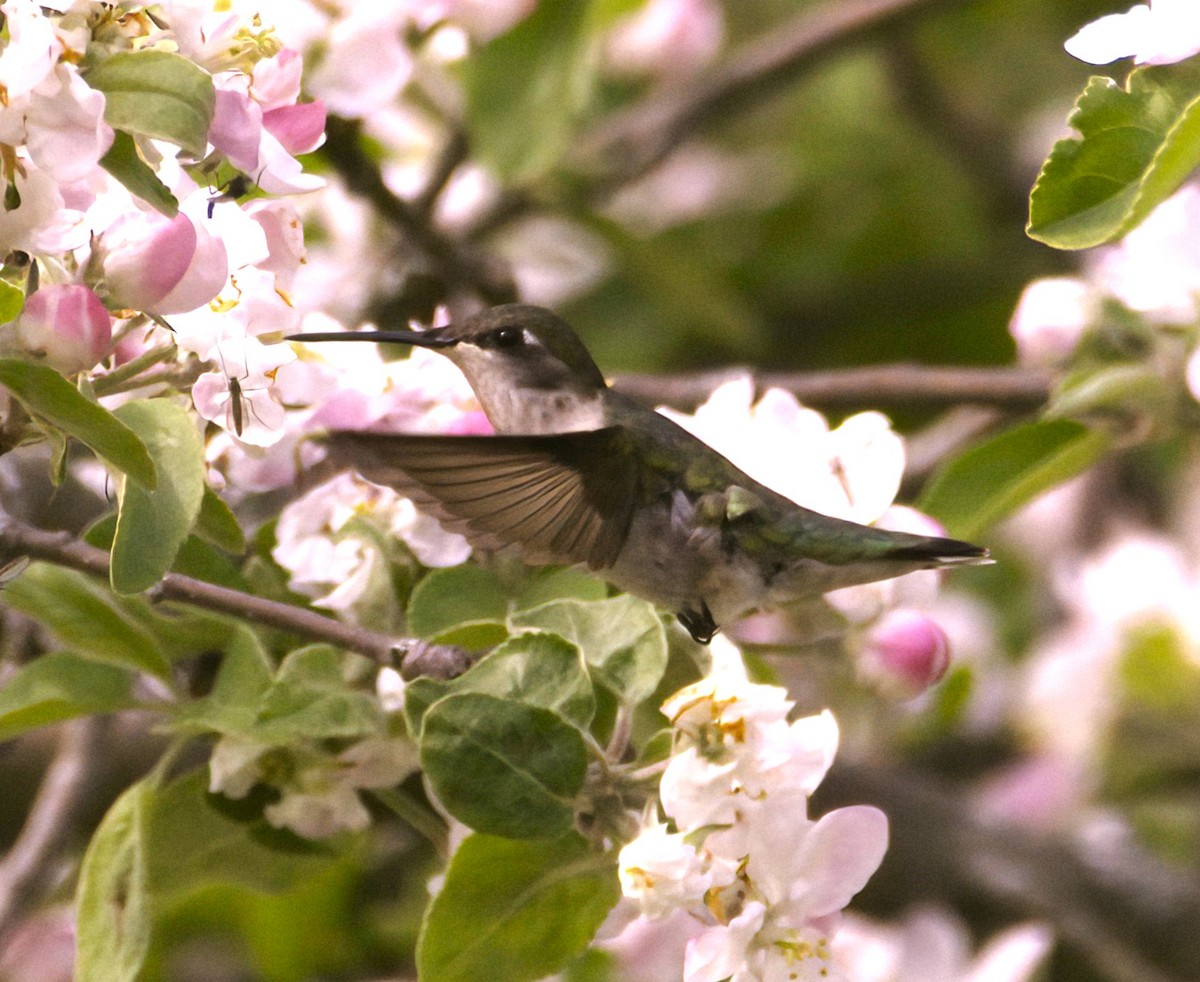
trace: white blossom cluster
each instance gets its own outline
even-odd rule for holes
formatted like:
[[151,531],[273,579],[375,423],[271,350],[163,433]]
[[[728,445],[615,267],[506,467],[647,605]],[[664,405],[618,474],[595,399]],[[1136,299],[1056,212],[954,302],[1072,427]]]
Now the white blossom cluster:
[[666,822],[652,822],[621,851],[619,873],[625,897],[635,902],[642,918],[655,922],[681,911],[691,920],[682,973],[686,982],[838,978],[829,946],[841,911],[879,865],[887,845],[887,821],[883,813],[867,805],[837,809],[814,821],[808,816],[808,800],[831,764],[838,744],[838,726],[829,712],[791,722],[786,719],[793,705],[782,688],[750,683],[735,647],[718,639],[713,646],[714,667],[709,676],[673,695],[662,707],[672,724],[675,745],[661,782],[660,799]]

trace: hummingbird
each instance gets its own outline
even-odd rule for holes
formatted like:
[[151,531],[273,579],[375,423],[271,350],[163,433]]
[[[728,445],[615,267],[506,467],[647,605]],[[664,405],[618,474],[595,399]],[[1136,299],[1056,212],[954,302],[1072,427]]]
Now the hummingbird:
[[669,609],[697,642],[707,645],[720,626],[755,611],[814,601],[829,590],[900,576],[916,570],[991,562],[986,549],[954,539],[878,529],[814,512],[764,486],[678,424],[614,391],[573,329],[553,312],[533,305],[509,304],[486,309],[457,323],[425,330],[298,334],[288,340],[393,342],[430,348],[449,358],[464,374],[497,434],[485,436],[451,436],[334,431],[326,439],[334,456],[376,483],[392,487],[481,550],[514,547],[530,565],[581,565],[621,589]]

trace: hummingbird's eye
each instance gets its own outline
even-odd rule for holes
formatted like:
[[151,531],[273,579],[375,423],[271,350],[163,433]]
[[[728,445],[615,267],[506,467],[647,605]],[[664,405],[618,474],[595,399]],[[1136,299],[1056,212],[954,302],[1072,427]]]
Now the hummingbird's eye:
[[518,327],[503,327],[494,332],[493,337],[494,344],[498,348],[515,348],[521,346],[524,342],[524,331]]

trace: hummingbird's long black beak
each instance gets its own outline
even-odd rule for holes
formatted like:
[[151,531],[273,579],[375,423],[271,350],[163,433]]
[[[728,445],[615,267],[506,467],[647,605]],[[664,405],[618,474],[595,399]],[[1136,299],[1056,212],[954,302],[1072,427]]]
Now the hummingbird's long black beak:
[[312,332],[286,336],[285,341],[318,342],[366,341],[399,343],[429,348],[441,348],[456,345],[459,339],[451,334],[449,327],[440,327],[422,331],[372,331],[350,332]]

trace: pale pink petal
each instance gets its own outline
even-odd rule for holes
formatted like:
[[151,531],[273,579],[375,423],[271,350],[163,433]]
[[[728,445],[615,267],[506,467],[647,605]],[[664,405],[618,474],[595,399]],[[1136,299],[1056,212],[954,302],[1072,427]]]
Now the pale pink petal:
[[281,107],[265,112],[261,123],[291,155],[312,152],[324,142],[325,135],[326,111],[324,103],[319,99],[312,102]]
[[870,806],[851,806],[832,811],[821,818],[805,837],[793,866],[803,878],[791,887],[792,900],[800,905],[808,917],[818,917],[841,910],[863,888],[882,862],[888,843],[888,819],[881,810]]

